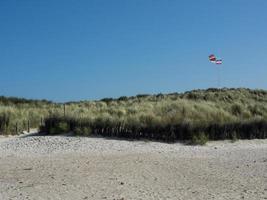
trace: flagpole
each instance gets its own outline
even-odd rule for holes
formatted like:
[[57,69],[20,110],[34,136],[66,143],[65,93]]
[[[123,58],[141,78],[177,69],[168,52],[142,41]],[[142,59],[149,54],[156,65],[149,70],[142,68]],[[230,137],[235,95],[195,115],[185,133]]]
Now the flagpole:
[[212,53],[209,57],[210,62],[211,62],[217,65],[218,69],[217,70],[217,84],[218,90],[221,86],[221,74],[220,70],[221,72],[219,65],[223,64],[222,63],[222,59],[216,59],[215,55],[213,54]]
[[220,66],[218,66],[217,74],[218,76],[218,87],[220,90],[221,84],[221,79]]

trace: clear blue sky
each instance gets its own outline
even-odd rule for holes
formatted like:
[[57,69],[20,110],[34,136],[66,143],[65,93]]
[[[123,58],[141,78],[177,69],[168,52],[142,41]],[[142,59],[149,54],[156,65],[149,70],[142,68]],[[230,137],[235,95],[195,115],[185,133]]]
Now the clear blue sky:
[[224,63],[221,67],[222,86],[229,87],[243,87],[267,89],[267,0],[132,0],[8,0],[0,0],[0,95],[15,96],[62,101],[103,98],[134,95],[142,93],[157,93],[180,92],[200,88],[217,87],[217,81],[216,66],[208,62],[208,54],[213,53],[224,59]]

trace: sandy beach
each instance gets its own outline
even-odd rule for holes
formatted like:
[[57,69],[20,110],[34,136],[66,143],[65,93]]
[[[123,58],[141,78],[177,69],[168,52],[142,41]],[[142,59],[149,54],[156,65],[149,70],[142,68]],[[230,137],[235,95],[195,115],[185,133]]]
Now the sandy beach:
[[229,141],[210,142],[205,146],[188,146],[180,143],[170,144],[157,142],[131,141],[110,139],[63,136],[27,136],[0,137],[0,199],[26,199],[36,200],[47,199],[108,199],[112,200],[163,199],[181,199],[185,200],[194,199],[253,199],[258,200],[267,198],[267,140],[246,140],[233,143]]

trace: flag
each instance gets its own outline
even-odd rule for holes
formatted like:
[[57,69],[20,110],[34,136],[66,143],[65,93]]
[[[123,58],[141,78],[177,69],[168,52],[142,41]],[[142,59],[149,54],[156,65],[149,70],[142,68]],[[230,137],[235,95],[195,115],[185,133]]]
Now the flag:
[[216,60],[215,64],[222,64],[222,60],[220,59],[218,60]]
[[216,61],[216,59],[215,55],[211,54],[209,57],[209,60],[212,62]]

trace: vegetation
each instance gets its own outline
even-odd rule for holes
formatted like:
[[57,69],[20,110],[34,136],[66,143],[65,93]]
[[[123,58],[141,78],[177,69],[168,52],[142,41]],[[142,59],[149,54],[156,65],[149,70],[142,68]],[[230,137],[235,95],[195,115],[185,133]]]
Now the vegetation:
[[30,100],[19,98],[15,98],[13,97],[9,98],[1,96],[0,99],[0,134],[18,134],[25,130],[29,128],[36,128],[43,124],[44,118],[49,116],[53,111],[53,109],[57,110],[61,105],[57,104],[44,100]]
[[208,136],[203,132],[199,132],[201,133],[197,133],[192,136],[191,144],[196,145],[204,145],[206,144],[208,140]]
[[132,97],[121,97],[117,99],[107,98],[97,101],[92,101],[70,102],[66,103],[66,109],[64,114],[63,104],[46,101],[22,100],[15,98],[6,98],[0,99],[0,132],[3,134],[10,133],[14,133],[14,127],[20,130],[26,129],[28,120],[30,120],[30,125],[33,127],[41,126],[41,130],[51,134],[72,131],[79,135],[101,135],[105,137],[115,137],[137,139],[141,138],[171,142],[178,140],[192,140],[192,143],[203,144],[208,140],[214,140],[229,139],[233,140],[242,139],[267,138],[267,91],[261,90],[241,89],[218,89],[196,90],[179,94],[179,93],[151,95],[143,94]]

